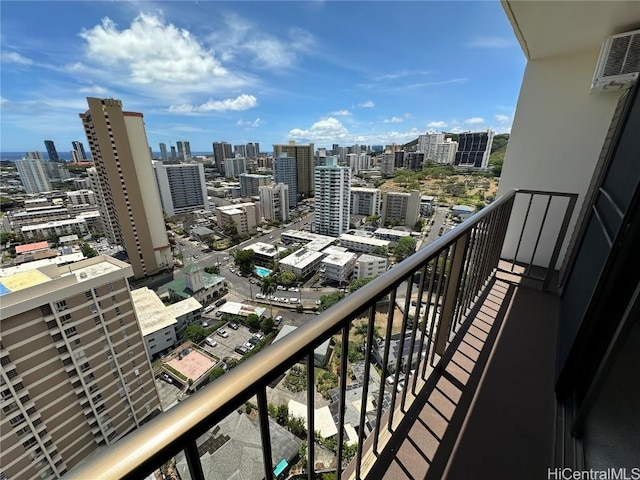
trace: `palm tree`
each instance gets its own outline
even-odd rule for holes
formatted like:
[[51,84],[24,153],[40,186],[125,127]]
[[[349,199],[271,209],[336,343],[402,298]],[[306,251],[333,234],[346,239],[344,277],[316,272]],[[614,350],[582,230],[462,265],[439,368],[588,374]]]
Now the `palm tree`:
[[272,301],[270,297],[277,289],[276,282],[275,278],[270,275],[268,275],[262,278],[261,293],[265,295],[269,301],[270,308],[271,312],[271,316],[273,319],[273,314]]

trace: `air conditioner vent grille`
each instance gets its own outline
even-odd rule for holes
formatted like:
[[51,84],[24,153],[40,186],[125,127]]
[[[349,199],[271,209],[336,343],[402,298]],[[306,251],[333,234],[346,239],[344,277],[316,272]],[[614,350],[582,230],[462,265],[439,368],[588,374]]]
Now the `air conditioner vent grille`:
[[640,71],[640,34],[614,38],[612,40],[603,72],[603,76],[610,76],[636,72]]

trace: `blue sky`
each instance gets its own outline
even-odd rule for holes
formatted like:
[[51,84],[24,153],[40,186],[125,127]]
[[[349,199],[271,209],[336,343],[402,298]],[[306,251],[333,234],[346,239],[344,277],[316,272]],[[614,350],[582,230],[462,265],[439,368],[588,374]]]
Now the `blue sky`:
[[271,151],[271,144],[289,141],[314,142],[317,146],[403,143],[430,129],[455,132],[490,128],[508,133],[526,61],[499,2],[168,2],[1,2],[1,151],[44,150],[43,139],[53,139],[59,151],[69,151],[73,140],[86,141],[78,114],[87,109],[85,96],[121,98],[125,109],[144,113],[149,144],[157,151],[159,142],[191,141],[192,151],[210,151],[213,140],[236,144],[259,141],[263,151]]

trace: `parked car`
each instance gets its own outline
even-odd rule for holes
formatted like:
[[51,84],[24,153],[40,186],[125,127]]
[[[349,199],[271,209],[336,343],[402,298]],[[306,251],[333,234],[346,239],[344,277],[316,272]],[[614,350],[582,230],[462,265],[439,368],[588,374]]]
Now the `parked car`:
[[173,380],[171,376],[166,373],[162,373],[161,376],[161,378],[165,381],[170,384],[173,384]]
[[202,323],[202,327],[206,328],[209,327],[209,323],[207,321],[203,321]]
[[292,292],[299,292],[299,288],[297,287],[290,287],[288,290]]
[[275,317],[274,325],[277,326],[278,326],[282,323],[283,317],[280,315],[279,315]]
[[205,340],[205,341],[209,346],[214,347],[217,345],[217,341],[215,340],[211,337],[207,337]]
[[228,324],[231,329],[238,330],[239,326],[239,324],[237,322],[233,321]]
[[253,337],[249,339],[248,342],[249,343],[255,346],[256,345],[259,343],[260,343],[261,340],[255,337]]
[[214,305],[210,305],[206,307],[205,306],[204,313],[209,313],[211,311],[215,308]]
[[250,342],[246,342],[244,345],[245,348],[249,350],[253,350],[255,347],[255,345]]
[[227,300],[224,298],[220,298],[213,304],[217,307],[218,307],[224,304]]
[[286,288],[285,287],[281,285],[277,285],[277,290],[286,290]]
[[237,353],[241,355],[245,355],[248,351],[248,350],[245,346],[241,345],[239,346],[238,346],[233,350]]
[[216,333],[220,336],[224,338],[228,338],[229,334],[223,329],[218,329]]
[[[264,335],[262,333],[258,332],[253,334],[253,338],[260,340],[264,339]],[[282,318],[281,316],[280,318]]]

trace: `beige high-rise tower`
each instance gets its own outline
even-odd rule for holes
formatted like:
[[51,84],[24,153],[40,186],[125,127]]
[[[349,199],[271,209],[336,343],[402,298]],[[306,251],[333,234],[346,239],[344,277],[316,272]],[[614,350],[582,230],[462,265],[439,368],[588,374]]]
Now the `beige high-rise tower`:
[[288,145],[278,144],[273,144],[273,154],[274,158],[278,158],[282,153],[286,153],[288,157],[293,157],[296,159],[297,181],[297,192],[299,197],[306,198],[313,196],[314,188],[314,143],[305,145],[297,144],[292,140]]
[[109,218],[103,224],[111,226],[113,231],[108,234],[124,247],[136,278],[142,278],[172,266],[172,255],[164,223],[160,199],[155,180],[142,113],[123,111],[121,101],[113,99],[86,98],[90,109],[81,116],[96,169],[101,193],[97,196],[105,202],[101,209]]

